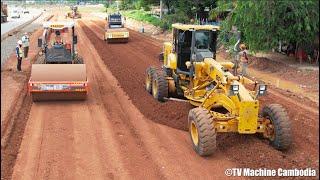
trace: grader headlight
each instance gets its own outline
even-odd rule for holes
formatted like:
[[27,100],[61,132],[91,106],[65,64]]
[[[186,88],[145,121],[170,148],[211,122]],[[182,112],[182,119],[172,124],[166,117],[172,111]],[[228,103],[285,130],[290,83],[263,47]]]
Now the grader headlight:
[[256,93],[260,96],[266,95],[265,94],[267,90],[267,85],[263,84],[260,84],[258,88],[258,93]]
[[235,95],[239,93],[239,85],[237,84],[232,84],[230,87],[230,91],[231,95]]

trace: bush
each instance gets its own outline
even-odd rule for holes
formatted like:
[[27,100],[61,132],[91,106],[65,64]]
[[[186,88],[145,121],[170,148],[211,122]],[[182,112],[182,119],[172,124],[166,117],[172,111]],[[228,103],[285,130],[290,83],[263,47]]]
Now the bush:
[[133,10],[131,11],[127,11],[123,12],[124,15],[130,18],[140,21],[147,22],[153,25],[158,26],[160,25],[160,19],[144,11],[140,10]]
[[136,10],[140,10],[143,9],[145,11],[150,11],[150,7],[149,6],[146,2],[147,1],[142,0],[138,0],[134,2],[133,5]]
[[162,19],[160,24],[160,28],[164,29],[165,30],[171,29],[171,25],[174,23],[188,23],[189,21],[189,19],[185,14],[181,13],[175,13],[177,14],[164,15]]
[[122,10],[135,9],[134,4],[130,3],[130,0],[123,0],[120,4],[119,8]]
[[150,11],[151,10],[149,6],[145,6],[143,7],[144,11]]
[[104,6],[106,9],[109,8],[109,3],[107,1],[104,5]]
[[141,10],[134,10],[130,11],[124,11],[123,14],[124,15],[130,18],[140,21],[147,22],[155,26],[157,26],[165,30],[171,30],[171,25],[174,23],[189,23],[189,18],[185,14],[181,12],[177,12],[176,14],[172,14],[164,15],[162,19],[160,19],[157,17],[145,11]]

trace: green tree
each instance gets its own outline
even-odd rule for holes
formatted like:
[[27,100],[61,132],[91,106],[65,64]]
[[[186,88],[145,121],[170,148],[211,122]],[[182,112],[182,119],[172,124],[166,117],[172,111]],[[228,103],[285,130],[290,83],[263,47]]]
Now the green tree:
[[243,40],[250,48],[250,49],[255,51],[262,50],[268,50],[275,47],[280,40],[290,42],[294,42],[299,45],[312,43],[319,32],[319,0],[274,0],[262,1],[254,0],[248,1],[236,0],[220,0],[217,8],[210,14],[218,14],[225,9],[226,4],[232,9],[229,15],[222,24],[222,35],[225,35],[227,31],[230,31],[232,26],[236,26],[243,34]]

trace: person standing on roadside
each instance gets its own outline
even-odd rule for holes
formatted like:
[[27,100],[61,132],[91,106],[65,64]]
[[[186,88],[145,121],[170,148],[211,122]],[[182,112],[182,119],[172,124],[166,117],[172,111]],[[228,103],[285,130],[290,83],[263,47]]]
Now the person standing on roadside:
[[242,51],[239,52],[241,65],[241,75],[243,76],[247,76],[248,74],[247,75],[248,61],[249,63],[248,58],[248,52],[246,47],[245,44],[241,44],[240,46],[240,50]]
[[21,40],[22,40],[23,47],[24,53],[24,58],[27,58],[28,57],[29,45],[29,37],[26,31],[24,34],[24,35]]
[[17,43],[16,51],[17,59],[17,69],[19,72],[23,71],[21,70],[21,66],[23,55],[22,42],[20,39]]

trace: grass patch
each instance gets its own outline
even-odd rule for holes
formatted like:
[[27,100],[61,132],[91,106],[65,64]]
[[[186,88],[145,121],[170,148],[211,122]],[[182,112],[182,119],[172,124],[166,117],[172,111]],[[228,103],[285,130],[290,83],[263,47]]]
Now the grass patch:
[[99,6],[95,5],[97,6],[78,6],[78,9],[80,13],[82,12],[86,13],[97,12],[106,12],[106,8],[103,6]]
[[122,14],[127,17],[134,19],[138,21],[146,22],[151,24],[155,26],[160,26],[161,22],[161,20],[157,17],[154,16],[149,12],[141,10],[131,10],[127,11],[123,11]]

